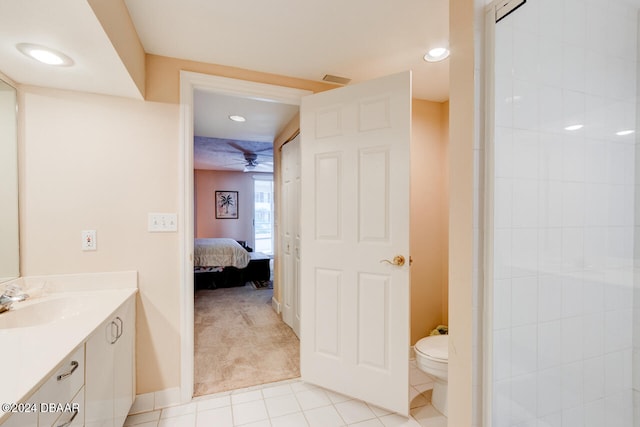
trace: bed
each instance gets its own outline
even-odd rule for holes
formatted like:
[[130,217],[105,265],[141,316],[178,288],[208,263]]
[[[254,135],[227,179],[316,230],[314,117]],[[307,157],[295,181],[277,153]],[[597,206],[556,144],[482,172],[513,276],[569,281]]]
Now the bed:
[[261,253],[250,252],[235,240],[226,238],[199,238],[194,240],[194,282],[196,289],[202,288],[213,289],[223,287],[242,286],[247,282],[268,282],[270,277],[269,257]]
[[245,249],[235,240],[228,238],[197,238],[194,242],[194,266],[199,267],[234,267],[240,269],[245,268],[249,264],[250,258],[249,252]]

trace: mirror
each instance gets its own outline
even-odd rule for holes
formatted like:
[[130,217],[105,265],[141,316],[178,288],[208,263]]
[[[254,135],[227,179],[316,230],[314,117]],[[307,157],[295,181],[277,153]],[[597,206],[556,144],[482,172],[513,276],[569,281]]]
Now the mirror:
[[15,88],[0,79],[0,237],[0,283],[12,279],[19,277],[19,222],[18,211],[18,169],[17,118],[17,97]]

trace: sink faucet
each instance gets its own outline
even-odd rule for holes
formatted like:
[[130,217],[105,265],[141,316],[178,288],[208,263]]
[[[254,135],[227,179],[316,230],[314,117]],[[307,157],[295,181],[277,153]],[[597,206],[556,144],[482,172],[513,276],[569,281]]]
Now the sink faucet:
[[0,313],[10,310],[14,302],[18,302],[26,300],[30,296],[25,293],[23,293],[21,287],[18,285],[13,284],[7,286],[4,292],[0,297]]

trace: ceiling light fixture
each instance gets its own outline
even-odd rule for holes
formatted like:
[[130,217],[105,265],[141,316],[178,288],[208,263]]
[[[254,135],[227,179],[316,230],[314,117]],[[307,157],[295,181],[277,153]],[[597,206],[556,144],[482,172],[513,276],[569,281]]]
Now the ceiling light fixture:
[[423,57],[425,61],[430,62],[436,62],[441,61],[445,59],[449,56],[450,52],[448,48],[442,47],[435,47],[437,48],[430,49]]
[[583,126],[582,124],[574,124],[576,125],[571,125],[564,128],[565,130],[569,131],[573,131],[578,130],[584,127]]
[[630,130],[624,130],[617,132],[616,131],[616,135],[620,136],[624,136],[632,134],[636,131],[632,130],[628,129]]
[[58,66],[70,66],[74,64],[74,61],[66,55],[60,52],[50,48],[38,45],[27,43],[21,43],[15,46],[20,52],[29,57],[47,65]]
[[240,115],[228,115],[229,119],[236,122],[245,122],[246,120],[246,118]]

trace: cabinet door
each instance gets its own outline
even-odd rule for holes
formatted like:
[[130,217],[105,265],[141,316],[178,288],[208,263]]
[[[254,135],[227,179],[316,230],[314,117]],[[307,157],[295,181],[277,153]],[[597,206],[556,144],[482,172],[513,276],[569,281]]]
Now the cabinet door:
[[113,325],[112,318],[103,323],[97,330],[86,342],[85,401],[85,427],[113,427],[114,408],[113,402],[114,394],[114,381],[113,377],[114,367]]
[[123,425],[135,397],[135,359],[134,355],[135,335],[135,297],[132,296],[116,313],[104,323],[86,342],[85,420],[86,427],[119,427]]
[[114,387],[114,405],[115,426],[122,426],[133,403],[135,395],[135,299],[131,297],[119,311],[114,320],[119,328],[118,338],[114,345],[115,354]]

